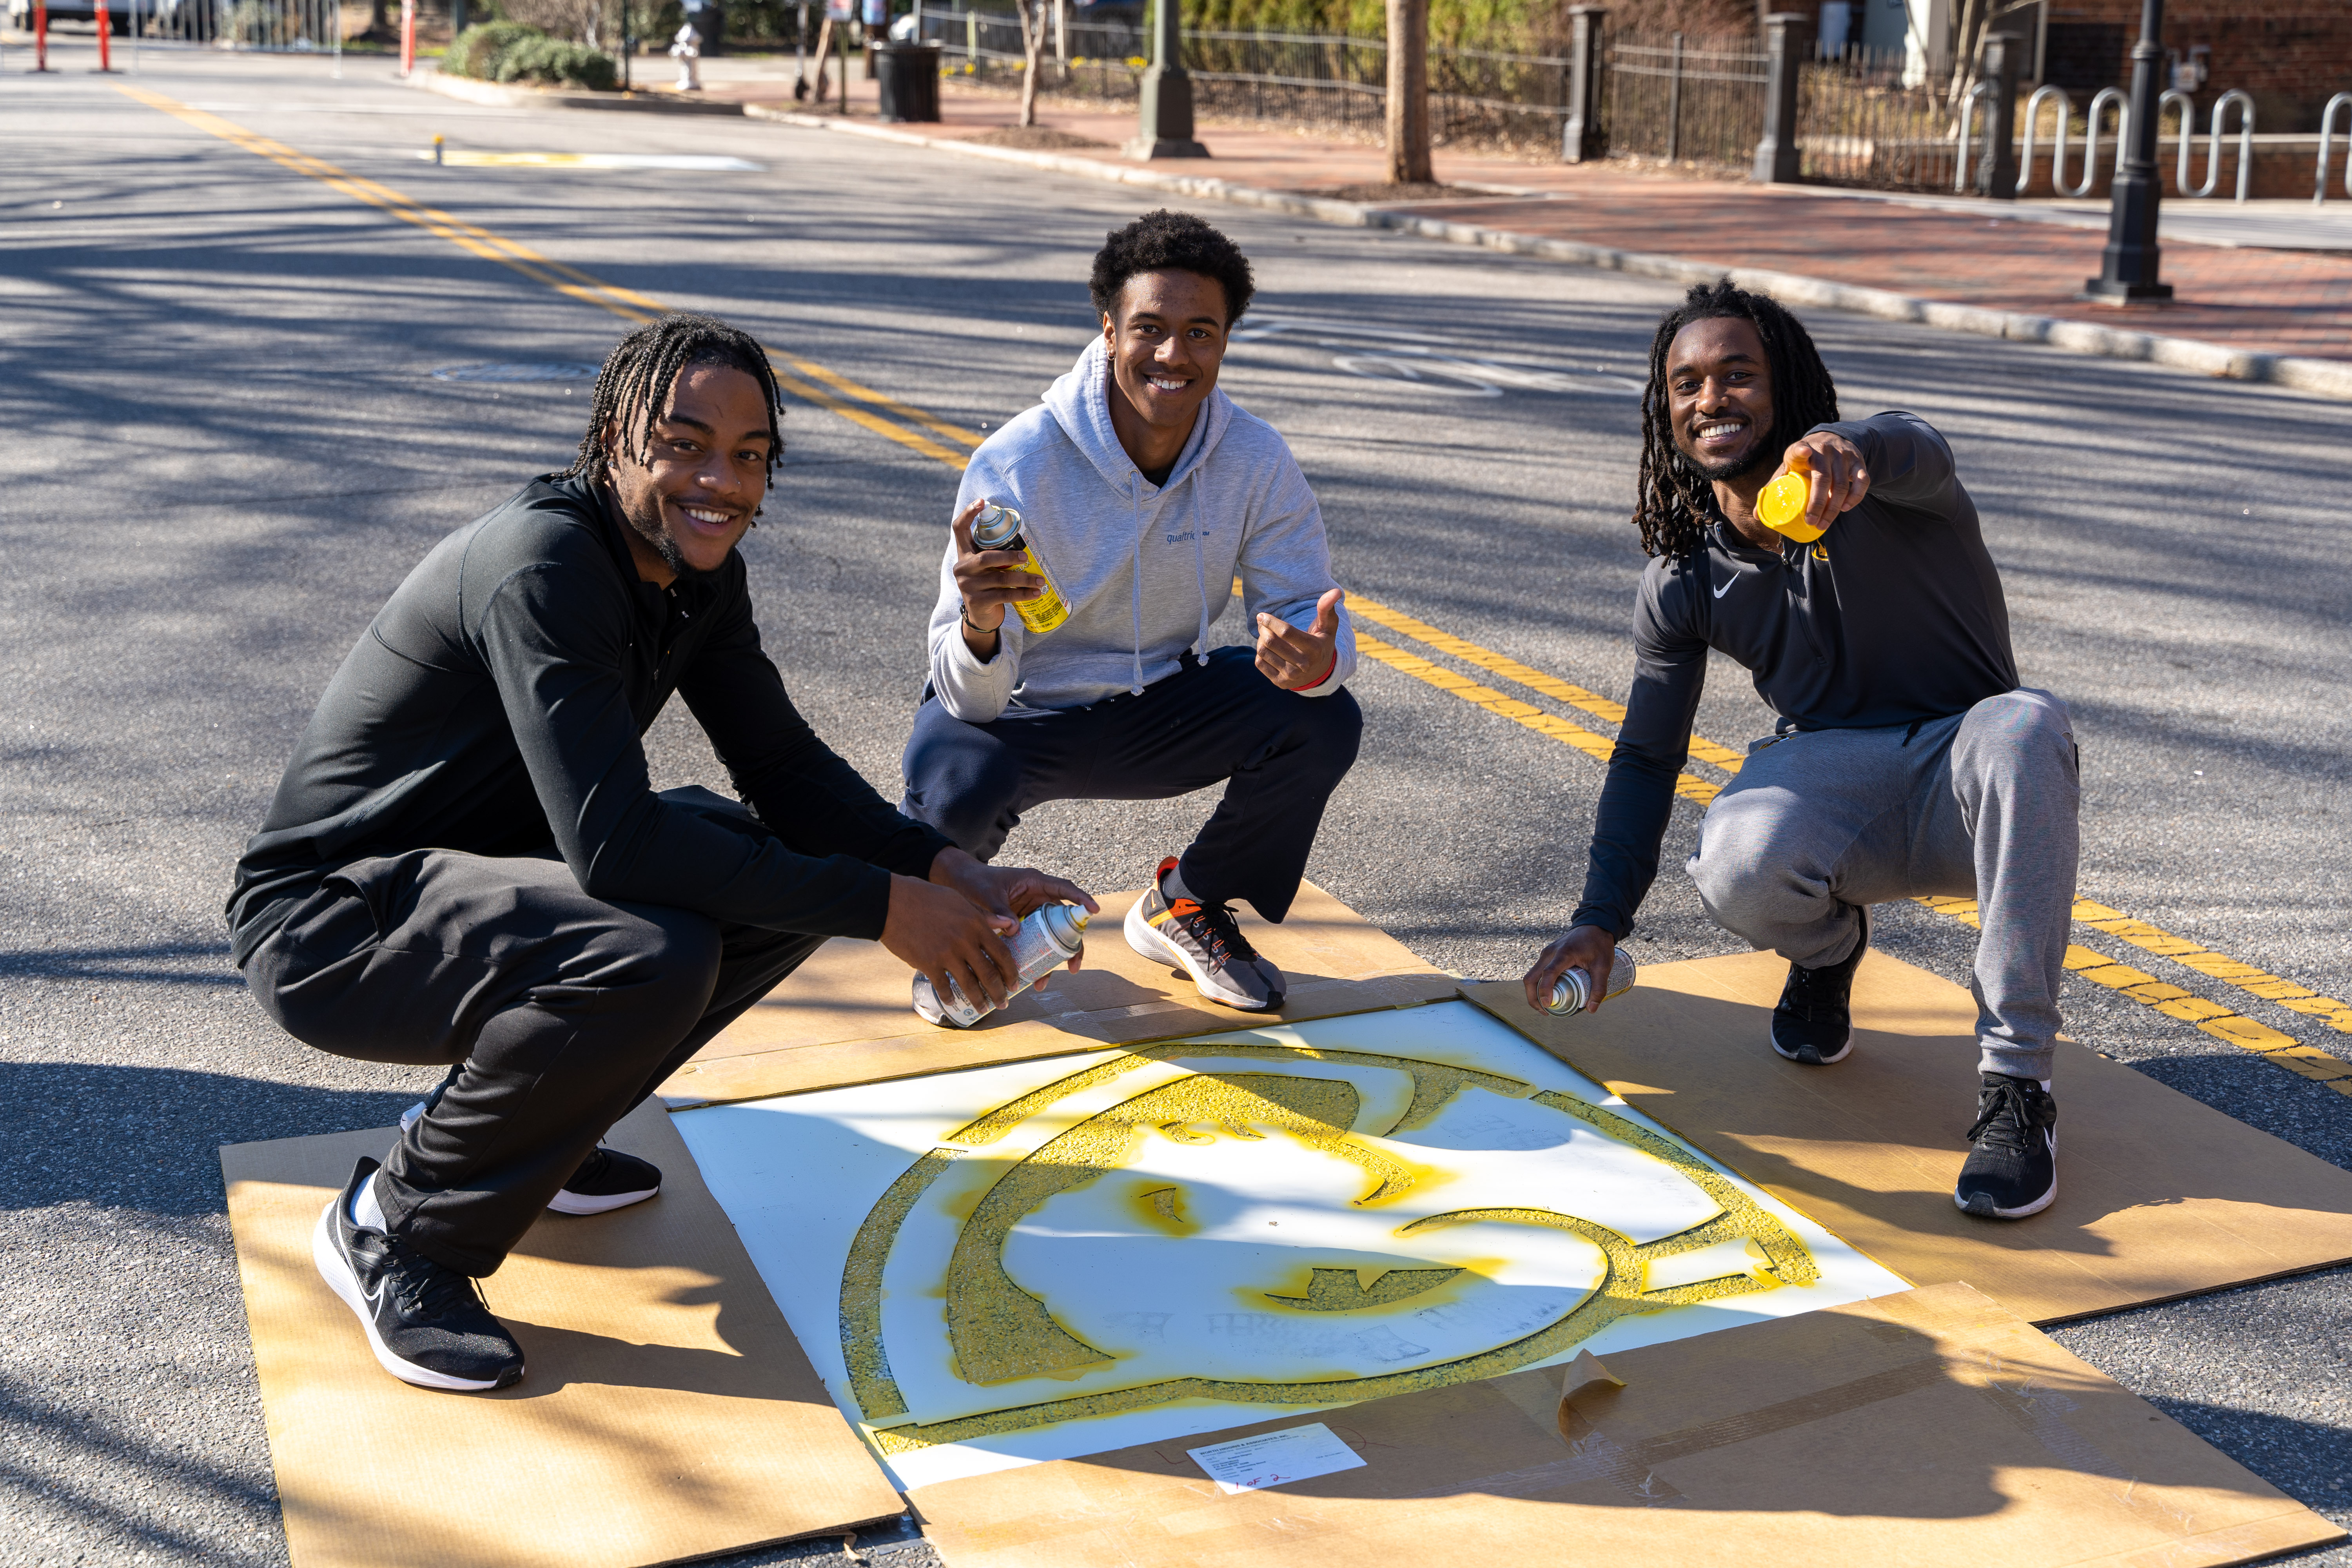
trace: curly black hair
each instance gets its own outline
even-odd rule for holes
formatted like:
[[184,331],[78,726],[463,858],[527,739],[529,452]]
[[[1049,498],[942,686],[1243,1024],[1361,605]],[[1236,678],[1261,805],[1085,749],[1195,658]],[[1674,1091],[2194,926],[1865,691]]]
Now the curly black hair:
[[561,477],[602,478],[617,454],[613,444],[616,439],[642,463],[647,461],[651,424],[667,404],[677,375],[695,365],[721,365],[743,371],[759,384],[768,410],[771,472],[782,460],[780,393],[766,353],[751,335],[709,316],[677,311],[662,317],[625,335],[608,355],[595,384],[588,426],[572,465]]
[[1139,273],[1160,270],[1187,270],[1216,281],[1223,289],[1227,306],[1225,325],[1229,329],[1239,323],[1254,295],[1254,279],[1249,261],[1233,241],[1196,216],[1160,209],[1108,234],[1106,243],[1094,258],[1089,282],[1091,298],[1098,315],[1110,316],[1124,284]]
[[1754,326],[1767,353],[1775,424],[1759,451],[1776,456],[1812,427],[1839,418],[1835,385],[1808,332],[1793,314],[1773,299],[1738,289],[1725,279],[1689,289],[1685,303],[1663,316],[1653,341],[1648,381],[1643,398],[1643,443],[1633,522],[1638,527],[1646,555],[1689,555],[1705,546],[1713,497],[1711,484],[1675,446],[1671,426],[1671,402],[1666,384],[1668,353],[1678,332],[1695,321],[1725,318],[1745,319]]

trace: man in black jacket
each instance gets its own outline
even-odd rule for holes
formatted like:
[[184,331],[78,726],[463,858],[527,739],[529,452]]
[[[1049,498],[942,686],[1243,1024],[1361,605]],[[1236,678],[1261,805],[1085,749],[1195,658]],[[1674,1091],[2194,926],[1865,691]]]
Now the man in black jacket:
[[[610,1126],[831,936],[872,938],[940,985],[1003,999],[1015,917],[1047,900],[1093,902],[1073,884],[1030,870],[989,868],[892,809],[800,719],[760,644],[738,542],[753,522],[781,450],[773,374],[756,342],[709,318],[671,315],[625,338],[604,367],[578,460],[441,542],[396,591],[332,679],[238,870],[228,912],[235,958],[266,1011],[306,1044],[356,1059],[449,1066],[446,1080],[382,1163],[363,1159],[314,1233],[313,1256],[389,1373],[424,1387],[486,1391],[522,1376],[520,1348],[484,1305],[474,1279],[494,1272],[541,1209],[595,1214],[654,1195],[660,1173],[646,1162],[598,1145]],[[684,697],[751,810],[702,790],[652,792],[640,740],[673,691]]]
[[[2055,1197],[2053,1050],[2078,854],[2079,762],[2065,705],[2051,694],[2020,686],[2000,580],[1946,440],[1917,416],[1895,412],[1840,424],[1833,384],[1803,326],[1774,301],[1722,284],[1696,289],[1658,328],[1644,405],[1645,442],[1636,517],[1650,560],[1636,597],[1634,680],[1599,805],[1584,891],[1570,931],[1546,949],[1524,982],[1536,1006],[1569,967],[1603,975],[1652,882],[1712,647],[1745,666],[1778,721],[1711,805],[1688,868],[1709,914],[1727,929],[1791,960],[1770,1029],[1775,1052],[1806,1068],[1837,1063],[1851,1050],[1850,985],[1868,944],[1868,905],[1887,900],[1940,894],[1978,900],[1979,1113],[1954,1199],[1969,1214],[2011,1220],[2042,1211]],[[1759,520],[1758,499],[1767,483],[1790,472],[1808,476],[1803,543]]]

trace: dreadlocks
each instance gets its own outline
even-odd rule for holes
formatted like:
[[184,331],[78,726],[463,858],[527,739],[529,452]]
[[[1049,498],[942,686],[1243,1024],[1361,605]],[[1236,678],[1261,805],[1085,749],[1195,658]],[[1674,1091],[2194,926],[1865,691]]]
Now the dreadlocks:
[[602,368],[594,390],[589,423],[573,465],[562,477],[601,477],[621,451],[633,452],[640,464],[649,461],[650,426],[668,404],[677,374],[694,365],[720,365],[741,370],[760,384],[769,413],[770,470],[781,461],[783,445],[778,426],[781,399],[768,355],[751,336],[715,319],[699,314],[672,313],[631,332],[614,348]]
[[1835,386],[1808,332],[1791,313],[1772,299],[1737,289],[1727,279],[1690,288],[1684,304],[1662,318],[1654,339],[1643,405],[1643,443],[1633,521],[1647,555],[1685,555],[1704,546],[1713,498],[1711,485],[1674,444],[1667,384],[1668,356],[1675,337],[1691,323],[1709,319],[1741,318],[1752,323],[1767,352],[1775,426],[1758,452],[1768,462],[1813,426],[1838,419]]

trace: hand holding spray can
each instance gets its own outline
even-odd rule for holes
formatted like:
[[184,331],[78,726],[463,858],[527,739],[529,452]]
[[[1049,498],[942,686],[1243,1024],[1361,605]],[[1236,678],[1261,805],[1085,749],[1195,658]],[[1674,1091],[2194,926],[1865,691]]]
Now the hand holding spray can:
[[[1017,981],[1008,989],[1008,1002],[1047,973],[1081,953],[1088,912],[1079,906],[1055,904],[1042,907],[1025,918],[1006,944],[1018,967]],[[993,1008],[987,1002],[969,1000],[951,978],[947,1000],[942,1003],[927,975],[916,974],[912,988],[914,1010],[928,1022],[944,1026],[971,1027]]]
[[1013,509],[992,502],[984,506],[972,521],[971,538],[979,550],[1015,552],[1024,555],[1024,569],[1044,580],[1044,591],[1034,599],[1015,602],[1013,606],[1025,628],[1034,636],[1051,632],[1068,619],[1069,609],[1048,577],[1034,551],[1024,540],[1021,514]]
[[[1570,1016],[1581,1012],[1591,996],[1591,978],[1583,968],[1570,968],[1556,982],[1550,995],[1548,1011],[1556,1016]],[[1612,949],[1611,966],[1603,996],[1604,1001],[1621,994],[1633,984],[1636,972],[1635,962],[1621,949]]]

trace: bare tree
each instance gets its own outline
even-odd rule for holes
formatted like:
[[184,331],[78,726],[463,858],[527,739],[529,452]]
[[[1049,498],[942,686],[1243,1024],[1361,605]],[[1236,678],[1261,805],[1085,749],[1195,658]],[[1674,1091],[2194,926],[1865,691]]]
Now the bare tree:
[[1428,83],[1428,0],[1386,0],[1387,49],[1386,135],[1389,180],[1393,183],[1425,184],[1433,182]]
[[1034,106],[1046,26],[1051,14],[1046,0],[1016,0],[1018,22],[1021,29],[1025,63],[1022,86],[1018,123],[1024,129],[1034,125]]

